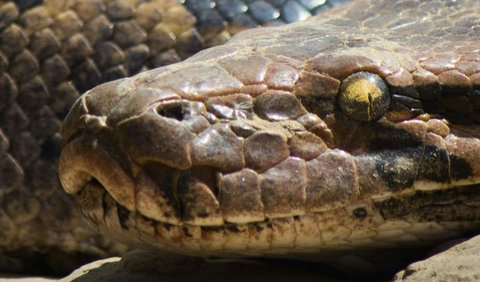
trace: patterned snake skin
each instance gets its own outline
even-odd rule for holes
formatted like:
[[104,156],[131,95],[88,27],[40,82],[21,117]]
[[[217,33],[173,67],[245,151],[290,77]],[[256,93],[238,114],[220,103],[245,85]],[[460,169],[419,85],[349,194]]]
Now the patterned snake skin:
[[181,5],[174,0],[137,1],[133,0],[81,0],[65,1],[61,0],[33,1],[0,1],[0,227],[0,269],[10,271],[48,271],[65,272],[79,263],[76,259],[79,253],[89,258],[121,252],[124,248],[95,234],[77,214],[72,200],[67,197],[60,187],[57,174],[60,138],[58,131],[68,110],[81,93],[103,82],[132,75],[144,70],[180,61],[206,47],[223,43],[233,34],[243,29],[263,25],[276,25],[300,20],[324,10],[343,1],[249,1],[229,0],[207,1],[186,1]]
[[[145,246],[198,256],[288,256],[292,257],[327,256],[341,252],[426,246],[480,228],[480,137],[480,2],[475,0],[386,1],[360,0],[302,22],[280,27],[261,28],[240,33],[225,45],[203,51],[185,61],[96,87],[76,101],[63,126],[64,145],[59,164],[61,182],[68,193],[75,194],[83,213],[98,230],[115,238]],[[381,252],[381,259],[386,260],[391,252]]]

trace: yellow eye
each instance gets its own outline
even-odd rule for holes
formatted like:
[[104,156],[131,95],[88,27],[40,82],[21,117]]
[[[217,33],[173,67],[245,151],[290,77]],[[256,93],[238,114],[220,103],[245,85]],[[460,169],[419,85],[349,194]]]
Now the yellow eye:
[[390,96],[388,88],[382,78],[375,74],[367,72],[359,72],[351,75],[342,81],[340,88],[338,99],[339,106],[345,115],[357,121],[365,122],[377,120],[383,116],[388,110],[390,106]]

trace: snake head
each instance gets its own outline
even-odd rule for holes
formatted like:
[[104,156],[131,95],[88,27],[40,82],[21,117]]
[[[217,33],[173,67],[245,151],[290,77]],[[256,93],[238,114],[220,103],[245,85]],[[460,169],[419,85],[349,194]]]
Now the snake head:
[[[204,51],[181,63],[147,72],[100,86],[86,93],[76,102],[66,120],[63,128],[64,146],[59,165],[61,182],[68,193],[75,194],[83,212],[96,228],[126,240],[184,253],[223,255],[279,255],[310,252],[334,252],[337,246],[348,248],[389,245],[392,236],[408,243],[422,242],[423,237],[443,238],[453,235],[449,230],[454,224],[466,229],[478,226],[480,201],[477,190],[480,179],[480,143],[478,127],[478,72],[465,74],[457,70],[445,71],[425,55],[425,48],[433,44],[445,49],[454,42],[432,40],[406,42],[393,28],[369,33],[362,28],[354,28],[345,34],[336,14],[285,27],[259,29],[238,34],[229,44]],[[466,34],[457,53],[479,53]],[[465,108],[450,103],[455,96]],[[469,59],[458,55],[455,62]]]

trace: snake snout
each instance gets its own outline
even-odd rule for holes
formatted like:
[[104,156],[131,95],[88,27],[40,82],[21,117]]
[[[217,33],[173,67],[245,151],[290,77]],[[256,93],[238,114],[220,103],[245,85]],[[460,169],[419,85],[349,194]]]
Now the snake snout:
[[99,184],[120,204],[130,210],[135,210],[134,181],[129,169],[125,167],[131,163],[117,159],[126,155],[120,153],[116,145],[112,143],[100,133],[98,136],[94,137],[88,131],[69,142],[64,148],[60,157],[59,164],[59,172],[60,180],[64,188],[67,193],[74,194],[80,191],[90,183],[94,182]]
[[62,130],[63,148],[59,162],[59,177],[65,191],[74,195],[92,183],[98,184],[108,191],[113,198],[129,210],[135,210],[134,183],[131,173],[131,163],[129,157],[113,137],[112,129],[107,124],[107,117],[127,94],[118,91],[118,87],[122,80],[118,80],[98,86],[85,94],[76,101],[65,120]]

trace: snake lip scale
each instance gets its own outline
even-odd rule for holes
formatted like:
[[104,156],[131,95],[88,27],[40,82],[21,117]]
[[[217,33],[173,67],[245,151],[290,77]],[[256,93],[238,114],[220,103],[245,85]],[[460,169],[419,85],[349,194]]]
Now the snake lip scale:
[[[78,99],[66,119],[62,131],[64,145],[59,165],[59,175],[66,192],[75,195],[82,212],[97,230],[121,240],[186,254],[225,256],[258,256],[325,255],[355,249],[412,247],[430,245],[480,227],[480,141],[479,137],[480,41],[479,24],[470,15],[480,12],[478,1],[419,1],[422,14],[408,0],[387,9],[388,1],[365,0],[335,9],[323,16],[283,27],[262,28],[238,34],[226,45],[205,50],[183,62],[98,86]],[[400,9],[401,20],[395,20]],[[416,33],[408,37],[413,27]]]

